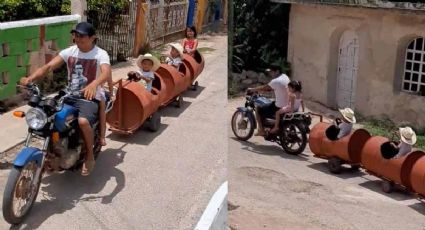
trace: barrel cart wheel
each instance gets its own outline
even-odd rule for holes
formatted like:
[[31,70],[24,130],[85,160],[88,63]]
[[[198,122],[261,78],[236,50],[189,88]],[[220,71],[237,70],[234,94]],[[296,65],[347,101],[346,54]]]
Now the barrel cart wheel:
[[192,86],[192,90],[195,91],[196,91],[199,85],[198,81],[196,81]]
[[337,174],[341,173],[342,169],[342,162],[339,158],[333,157],[331,157],[328,161],[328,166],[331,173]]
[[161,118],[159,114],[156,112],[154,113],[153,113],[149,119],[148,129],[151,131],[155,132],[159,130],[161,122]]
[[386,180],[383,180],[381,186],[382,191],[386,193],[391,193],[394,189],[394,183],[390,181]]
[[178,96],[180,97],[176,98],[175,103],[175,107],[180,108],[183,106],[183,97],[182,96]]

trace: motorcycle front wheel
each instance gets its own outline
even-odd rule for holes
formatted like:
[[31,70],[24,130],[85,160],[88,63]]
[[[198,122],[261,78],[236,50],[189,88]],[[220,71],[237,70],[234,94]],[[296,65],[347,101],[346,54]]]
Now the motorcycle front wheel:
[[297,155],[303,152],[306,147],[307,141],[307,134],[305,128],[304,130],[304,126],[298,123],[294,122],[284,122],[282,126],[282,129],[280,135],[280,143],[284,151],[289,154],[293,155]]
[[20,224],[32,207],[36,199],[41,183],[42,174],[41,172],[39,178],[36,177],[38,166],[35,161],[31,161],[23,167],[18,167],[14,166],[11,170],[8,179],[4,192],[2,209],[4,218],[8,223],[13,224]]
[[248,116],[246,112],[240,111],[238,110],[233,114],[231,122],[232,130],[235,136],[240,140],[245,141],[249,139],[253,136],[255,124],[255,120],[250,116]]

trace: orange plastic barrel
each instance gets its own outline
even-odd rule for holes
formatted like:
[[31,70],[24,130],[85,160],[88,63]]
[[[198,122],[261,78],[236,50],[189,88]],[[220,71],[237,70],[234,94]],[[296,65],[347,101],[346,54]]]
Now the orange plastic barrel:
[[174,82],[173,78],[167,75],[163,77],[159,73],[155,72],[155,74],[154,72],[155,78],[152,83],[153,87],[158,89],[159,91],[159,95],[160,105],[173,99],[174,91]]
[[[161,64],[159,68],[156,71],[160,78],[164,79],[165,84],[167,84],[167,94],[166,100],[162,101],[161,105],[164,105],[187,89],[187,84],[188,80],[185,75],[181,74],[176,68],[170,65],[165,64]],[[174,89],[172,90],[168,90],[169,89]]]
[[192,83],[194,82],[197,77],[199,70],[198,70],[200,66],[198,64],[195,59],[191,56],[187,54],[183,54],[183,63],[186,64],[190,72],[191,79]]
[[204,68],[205,61],[203,57],[197,49],[196,52],[194,54],[194,58],[196,62],[198,65],[198,69],[195,75],[195,78],[199,76],[203,70]]
[[334,141],[330,140],[325,136],[322,142],[322,150],[325,155],[329,157],[337,157],[349,163],[355,164],[359,164],[361,159],[361,151],[366,142],[371,136],[367,130],[363,129],[358,129],[350,134],[340,139]]
[[[396,159],[386,159],[382,157],[381,146],[390,140],[386,138],[381,136],[374,136],[369,139],[366,143],[362,151],[361,156],[361,164],[368,170],[379,177],[381,177],[394,182],[408,187],[408,183],[407,185],[406,182],[410,173],[409,165],[407,157],[403,157]],[[402,170],[403,166],[405,168]]]
[[107,115],[107,122],[113,130],[125,132],[132,132],[140,127],[148,117],[158,110],[160,102],[157,89],[152,89],[152,92],[148,92],[140,82],[137,82],[122,80],[122,85],[118,88],[116,100],[112,110]]
[[[161,105],[161,102],[166,100],[169,94],[171,96],[173,92],[173,82],[166,82],[168,81],[166,80],[171,81],[171,79],[166,79],[160,78],[159,74],[155,72],[154,75],[155,78],[154,79],[152,83],[152,87],[157,89],[159,91],[158,93],[158,97]],[[169,86],[167,89],[167,85]]]
[[313,154],[320,157],[325,155],[322,148],[322,142],[325,137],[325,132],[327,128],[331,126],[331,124],[322,122],[321,122],[317,124],[311,129],[309,136],[309,147]]
[[411,163],[404,167],[403,168],[403,173],[408,179],[406,183],[407,187],[411,188],[413,191],[425,197],[425,153],[421,151],[415,151],[406,156],[406,162],[407,162]]
[[183,62],[180,66],[178,71],[182,74],[184,75],[185,79],[185,84],[186,88],[190,87],[192,83],[192,80],[190,71],[188,66],[184,63]]
[[364,129],[359,129],[344,137],[338,140],[334,141],[329,140],[326,136],[326,130],[333,125],[329,123],[320,122],[314,126],[311,130],[309,138],[309,145],[310,149],[316,156],[325,158],[332,157],[337,157],[349,163],[360,163],[361,151],[366,142],[370,138],[370,134]]

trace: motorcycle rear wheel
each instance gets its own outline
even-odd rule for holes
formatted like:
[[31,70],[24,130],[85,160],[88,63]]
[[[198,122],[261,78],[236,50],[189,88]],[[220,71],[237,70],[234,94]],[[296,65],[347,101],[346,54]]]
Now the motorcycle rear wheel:
[[[238,110],[233,115],[231,121],[232,130],[235,136],[240,140],[245,141],[249,139],[253,136],[255,124],[255,120],[250,116],[247,116],[246,113]],[[239,121],[238,118],[242,118]]]
[[291,155],[297,155],[303,152],[306,147],[307,141],[307,134],[305,128],[304,130],[304,126],[296,122],[284,122],[279,136],[281,146],[285,152]]

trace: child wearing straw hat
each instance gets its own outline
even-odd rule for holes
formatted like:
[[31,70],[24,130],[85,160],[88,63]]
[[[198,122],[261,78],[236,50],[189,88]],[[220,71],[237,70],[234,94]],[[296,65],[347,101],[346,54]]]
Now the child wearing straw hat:
[[160,61],[154,56],[149,53],[144,54],[146,55],[140,55],[137,60],[136,62],[139,69],[138,71],[130,71],[128,74],[129,79],[137,81],[144,80],[140,82],[145,86],[146,90],[150,92],[152,88],[152,82],[154,79],[154,72],[158,69],[160,65]]
[[343,109],[339,109],[339,113],[340,112],[342,116],[341,119],[339,118],[336,119],[336,123],[339,129],[339,132],[337,136],[338,139],[342,138],[350,134],[353,127],[353,124],[356,123],[356,119],[354,115],[354,111],[350,108],[347,108]]
[[180,64],[182,63],[183,51],[183,47],[178,43],[171,43],[169,46],[171,47],[170,54],[165,60],[166,64],[171,65],[179,69]]
[[401,140],[397,147],[394,143],[391,143],[394,147],[398,149],[398,153],[391,159],[396,159],[405,156],[412,151],[413,145],[416,143],[417,139],[416,134],[411,127],[403,127],[405,128],[400,127],[399,130],[400,138]]

